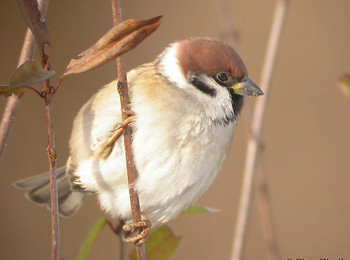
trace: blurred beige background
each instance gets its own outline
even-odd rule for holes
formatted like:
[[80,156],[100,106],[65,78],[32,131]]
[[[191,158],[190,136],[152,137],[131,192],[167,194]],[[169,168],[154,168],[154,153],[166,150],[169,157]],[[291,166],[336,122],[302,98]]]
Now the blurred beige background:
[[[269,185],[276,231],[282,259],[292,258],[317,259],[350,259],[350,160],[350,103],[339,91],[336,84],[337,77],[345,71],[350,72],[350,1],[309,0],[305,1],[292,1],[281,44],[276,71],[268,107],[264,135],[266,149],[263,158]],[[26,93],[20,106],[5,155],[0,165],[0,259],[50,259],[50,211],[35,206],[24,199],[23,193],[11,187],[11,183],[17,179],[47,171],[44,102],[32,93]],[[220,213],[185,215],[170,223],[176,235],[182,236],[182,242],[173,259],[229,259],[238,204],[246,146],[246,126],[242,119],[237,126],[231,152],[223,170],[211,188],[200,200],[198,204],[220,209]],[[170,42],[192,36],[207,36],[220,38],[222,34],[221,16],[218,10],[218,1],[186,0],[170,1],[123,1],[123,17],[144,19],[163,14],[162,27],[126,57],[129,68],[152,60]],[[110,1],[74,0],[51,1],[46,19],[51,35],[50,61],[54,70],[60,75],[70,59],[93,43],[112,26]],[[273,13],[275,0],[230,1],[231,19],[240,35],[239,51],[249,70],[251,77],[258,83]],[[102,85],[116,77],[115,62],[91,72],[69,77],[60,88],[54,99],[55,136],[58,155],[58,165],[64,164],[68,153],[67,145],[73,119],[80,106]],[[1,0],[0,5],[0,83],[6,83],[16,67],[26,27],[19,14],[15,1]],[[61,220],[61,259],[75,259],[80,245],[92,224],[103,215],[93,197],[86,204],[78,214],[71,218]],[[250,219],[244,260],[267,259],[267,252],[262,232],[258,204],[254,202]],[[93,249],[90,259],[118,259],[118,239],[106,228],[99,236]],[[0,96],[0,108],[2,112],[7,99]]]

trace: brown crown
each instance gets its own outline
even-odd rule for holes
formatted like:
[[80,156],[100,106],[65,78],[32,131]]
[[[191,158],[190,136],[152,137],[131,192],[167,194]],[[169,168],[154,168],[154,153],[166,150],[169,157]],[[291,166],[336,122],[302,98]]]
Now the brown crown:
[[194,73],[205,73],[210,76],[214,76],[217,72],[229,72],[234,78],[242,78],[247,75],[247,70],[242,60],[235,50],[230,46],[222,42],[216,40],[199,38],[193,38],[195,39],[190,39],[179,42],[179,45],[177,55],[180,67],[185,77]]

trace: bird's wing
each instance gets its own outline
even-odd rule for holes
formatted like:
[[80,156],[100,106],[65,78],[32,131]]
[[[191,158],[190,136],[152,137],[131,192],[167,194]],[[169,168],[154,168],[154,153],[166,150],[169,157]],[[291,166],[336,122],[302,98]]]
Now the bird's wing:
[[[13,186],[18,189],[25,190],[30,190],[35,189],[39,187],[43,186],[49,183],[50,181],[50,176],[47,171],[47,173],[42,174],[33,176],[23,179],[17,180],[17,181],[13,183]],[[62,176],[65,172],[66,170],[66,166],[64,166],[62,167],[57,169],[56,172],[58,178]]]

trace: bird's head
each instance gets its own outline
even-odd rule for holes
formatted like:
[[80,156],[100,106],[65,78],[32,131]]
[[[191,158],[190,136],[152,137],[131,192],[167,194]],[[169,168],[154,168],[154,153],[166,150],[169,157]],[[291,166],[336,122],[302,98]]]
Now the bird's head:
[[243,105],[243,96],[254,96],[263,95],[262,91],[248,76],[247,70],[242,60],[235,50],[230,46],[220,41],[207,38],[192,38],[185,40],[173,43],[158,56],[156,62],[159,72],[165,77],[174,85],[183,90],[200,102],[206,104],[209,108],[213,110],[214,117],[228,121],[236,119]]

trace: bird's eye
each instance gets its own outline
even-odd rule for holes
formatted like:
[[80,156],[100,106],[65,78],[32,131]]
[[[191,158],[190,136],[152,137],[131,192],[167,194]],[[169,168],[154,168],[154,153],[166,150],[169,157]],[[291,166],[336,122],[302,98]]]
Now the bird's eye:
[[229,77],[227,73],[225,72],[219,72],[221,73],[217,73],[216,76],[217,80],[223,83],[226,83],[229,79]]

